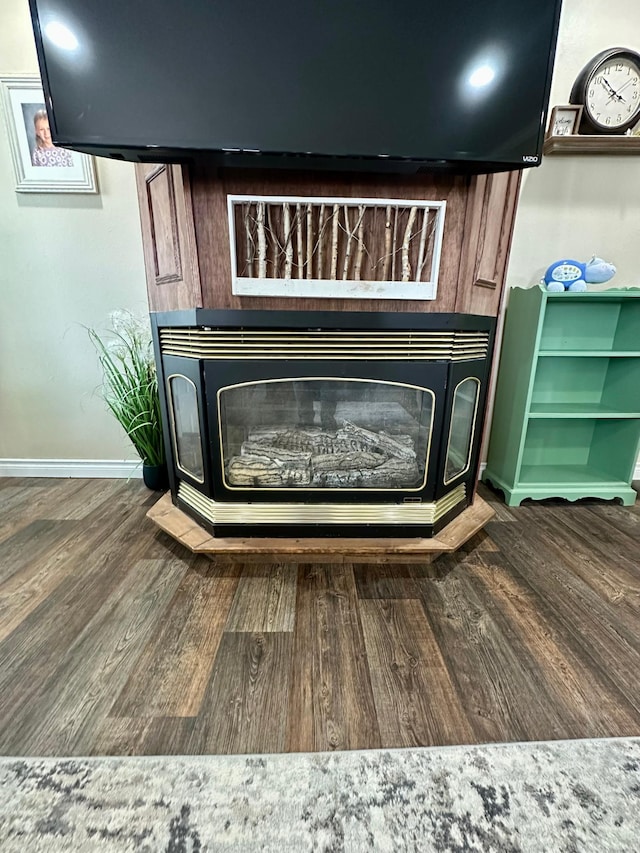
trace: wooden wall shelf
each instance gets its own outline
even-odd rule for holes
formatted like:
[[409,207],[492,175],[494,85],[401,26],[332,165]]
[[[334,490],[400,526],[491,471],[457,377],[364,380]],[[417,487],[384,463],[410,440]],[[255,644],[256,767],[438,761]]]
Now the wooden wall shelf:
[[543,155],[640,155],[640,136],[576,135],[562,136],[549,137],[544,141],[543,150]]

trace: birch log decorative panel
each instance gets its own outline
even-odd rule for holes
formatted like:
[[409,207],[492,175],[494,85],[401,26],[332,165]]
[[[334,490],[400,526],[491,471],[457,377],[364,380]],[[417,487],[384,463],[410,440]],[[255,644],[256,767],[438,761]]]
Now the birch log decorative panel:
[[436,297],[446,202],[405,199],[227,195],[233,294],[248,296],[313,297],[326,298],[432,300]]

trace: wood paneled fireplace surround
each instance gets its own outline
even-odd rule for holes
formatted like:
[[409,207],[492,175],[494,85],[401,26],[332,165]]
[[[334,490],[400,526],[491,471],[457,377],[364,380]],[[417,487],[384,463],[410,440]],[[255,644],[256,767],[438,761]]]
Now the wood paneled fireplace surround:
[[193,550],[217,556],[325,560],[425,562],[444,551],[455,550],[487,522],[492,513],[475,492],[496,319],[500,306],[521,173],[483,175],[419,174],[409,176],[222,169],[201,162],[188,165],[136,165],[148,292],[162,400],[171,489],[148,514],[157,524]]

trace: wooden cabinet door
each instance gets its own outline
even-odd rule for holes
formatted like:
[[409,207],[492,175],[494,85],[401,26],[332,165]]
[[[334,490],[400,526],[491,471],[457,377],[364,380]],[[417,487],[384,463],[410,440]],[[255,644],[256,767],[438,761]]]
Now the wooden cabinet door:
[[137,164],[135,168],[142,230],[149,307],[151,311],[178,310],[202,306],[202,299],[188,168],[180,165],[154,164]]
[[456,312],[496,316],[499,310],[511,242],[521,175],[520,171],[475,176],[468,195],[464,238],[455,308]]

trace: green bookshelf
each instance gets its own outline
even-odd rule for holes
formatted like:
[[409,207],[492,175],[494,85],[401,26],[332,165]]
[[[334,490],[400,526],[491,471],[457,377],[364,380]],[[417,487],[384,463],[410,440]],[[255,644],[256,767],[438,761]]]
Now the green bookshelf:
[[526,498],[560,497],[574,500],[585,497],[617,499],[630,506],[637,500],[631,482],[640,446],[640,289],[577,293],[551,293],[539,286],[511,291],[505,323],[487,464],[483,479],[504,492],[507,504],[514,507]]

